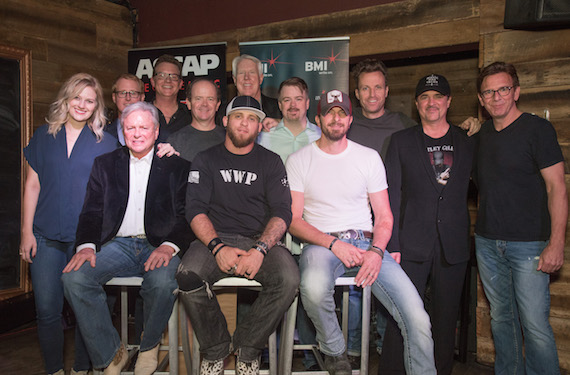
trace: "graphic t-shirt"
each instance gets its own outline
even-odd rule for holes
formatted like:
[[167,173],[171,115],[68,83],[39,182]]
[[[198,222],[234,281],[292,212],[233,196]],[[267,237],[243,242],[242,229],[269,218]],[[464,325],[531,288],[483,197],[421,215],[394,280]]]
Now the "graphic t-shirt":
[[441,185],[446,185],[451,173],[451,169],[453,162],[453,147],[451,133],[448,131],[443,137],[436,139],[430,137],[424,134],[427,153],[431,164],[433,168],[436,181]]

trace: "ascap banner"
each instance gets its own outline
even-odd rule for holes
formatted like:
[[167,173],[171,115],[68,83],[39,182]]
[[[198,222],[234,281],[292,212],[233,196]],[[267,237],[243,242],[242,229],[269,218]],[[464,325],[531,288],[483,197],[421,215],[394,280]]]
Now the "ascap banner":
[[338,89],[347,93],[349,88],[349,37],[332,38],[304,39],[276,41],[248,42],[240,43],[240,53],[254,56],[261,60],[263,65],[264,79],[262,85],[262,90],[265,95],[277,98],[279,85],[284,80],[294,76],[299,77],[306,81],[309,88],[309,96],[311,102],[308,114],[309,121],[314,122],[317,106],[320,95],[331,89]]
[[181,101],[185,100],[184,92],[186,85],[196,77],[207,77],[211,79],[220,87],[224,101],[227,91],[226,86],[226,42],[221,43],[193,45],[172,46],[156,48],[142,48],[129,50],[128,55],[128,71],[143,80],[145,87],[146,100],[151,102],[154,98],[154,91],[150,81],[153,73],[153,67],[157,58],[164,54],[169,54],[175,57],[182,65],[181,75],[183,80],[183,86],[179,93],[178,97]]

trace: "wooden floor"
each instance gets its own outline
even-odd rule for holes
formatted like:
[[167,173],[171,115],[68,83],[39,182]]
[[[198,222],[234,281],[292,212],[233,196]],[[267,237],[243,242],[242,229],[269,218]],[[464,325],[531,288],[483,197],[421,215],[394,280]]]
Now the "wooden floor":
[[[22,328],[16,331],[0,335],[0,374],[5,375],[45,375],[43,363],[39,349],[36,325],[31,325]],[[471,358],[465,364],[456,362],[453,371],[453,375],[482,375],[493,374],[492,368],[486,366],[480,365]],[[66,344],[65,367],[70,370],[73,362],[73,328],[65,331]],[[377,375],[378,361],[378,357],[375,353],[371,353],[370,370],[370,375]],[[295,369],[300,364],[295,364]]]

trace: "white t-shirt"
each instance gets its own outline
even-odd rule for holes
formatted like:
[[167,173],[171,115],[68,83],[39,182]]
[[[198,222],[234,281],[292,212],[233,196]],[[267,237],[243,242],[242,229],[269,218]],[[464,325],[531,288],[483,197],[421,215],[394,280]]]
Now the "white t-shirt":
[[323,232],[334,232],[352,229],[372,231],[372,218],[369,202],[368,194],[378,192],[387,189],[387,185],[385,169],[378,152],[348,140],[348,146],[342,153],[333,155],[323,152],[314,142],[289,156],[286,166],[291,191],[304,192],[304,207],[303,218],[307,222]]

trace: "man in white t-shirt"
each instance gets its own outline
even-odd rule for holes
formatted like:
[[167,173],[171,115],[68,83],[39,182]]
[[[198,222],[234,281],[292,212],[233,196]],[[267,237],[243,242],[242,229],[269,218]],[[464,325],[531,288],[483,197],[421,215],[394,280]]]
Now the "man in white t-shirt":
[[423,307],[423,303],[414,286],[396,261],[397,255],[384,257],[384,250],[391,236],[393,219],[389,204],[384,166],[377,152],[346,139],[346,134],[352,121],[352,109],[348,95],[338,90],[332,90],[322,95],[318,108],[318,114],[315,119],[322,132],[321,138],[289,156],[286,166],[291,190],[293,219],[289,229],[292,234],[309,244],[303,248],[300,261],[301,283],[300,287],[301,297],[307,313],[315,325],[320,349],[325,355],[325,366],[331,375],[351,375],[351,367],[346,355],[346,345],[336,316],[333,295],[335,279],[343,275],[354,276],[358,286],[372,286],[372,292],[402,326],[402,334],[406,341],[405,349],[406,367],[408,374],[436,374],[429,318]]

